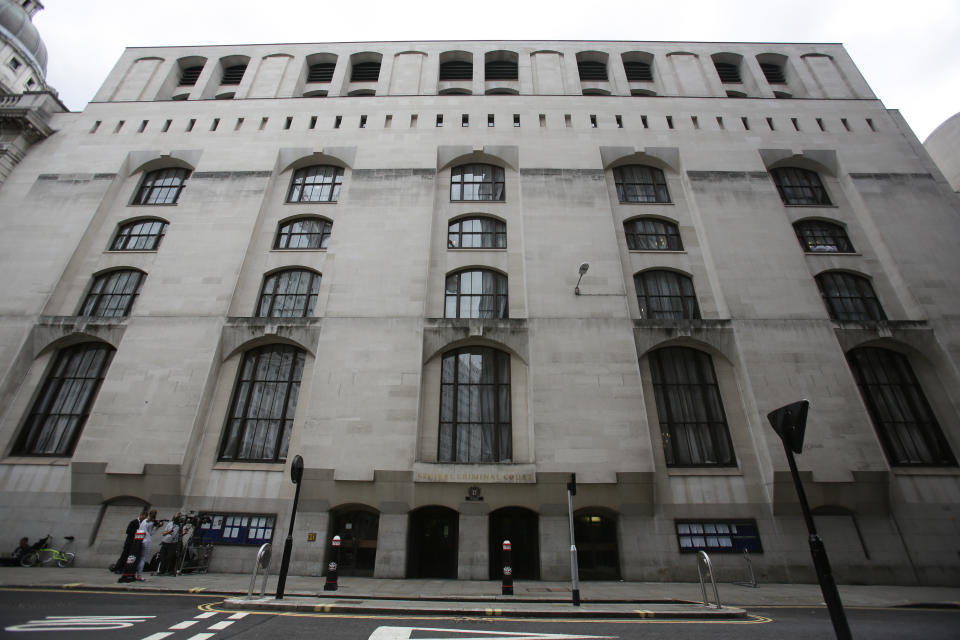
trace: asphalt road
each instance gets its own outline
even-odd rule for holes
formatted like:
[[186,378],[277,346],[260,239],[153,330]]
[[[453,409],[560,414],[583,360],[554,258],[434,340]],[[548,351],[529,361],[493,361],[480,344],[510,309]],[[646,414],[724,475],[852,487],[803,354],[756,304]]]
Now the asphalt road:
[[[751,619],[717,622],[653,620],[608,621],[562,620],[511,620],[484,618],[397,617],[315,614],[297,615],[236,612],[223,608],[218,597],[208,594],[176,594],[85,592],[70,590],[0,590],[0,626],[4,638],[27,632],[30,640],[77,638],[113,640],[222,640],[235,639],[436,640],[565,640],[597,638],[643,639],[727,639],[774,638],[780,640],[834,638],[825,608],[774,608],[750,609]],[[876,640],[912,638],[956,640],[960,637],[960,610],[881,609],[849,609],[848,614],[854,638]]]

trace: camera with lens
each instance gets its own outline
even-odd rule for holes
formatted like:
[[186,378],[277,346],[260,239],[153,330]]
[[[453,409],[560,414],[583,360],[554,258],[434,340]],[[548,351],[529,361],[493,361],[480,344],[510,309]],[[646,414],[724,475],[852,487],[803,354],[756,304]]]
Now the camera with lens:
[[174,523],[181,528],[189,525],[196,529],[200,528],[203,524],[209,524],[211,520],[210,516],[205,516],[198,515],[196,511],[191,511],[174,518],[173,519]]

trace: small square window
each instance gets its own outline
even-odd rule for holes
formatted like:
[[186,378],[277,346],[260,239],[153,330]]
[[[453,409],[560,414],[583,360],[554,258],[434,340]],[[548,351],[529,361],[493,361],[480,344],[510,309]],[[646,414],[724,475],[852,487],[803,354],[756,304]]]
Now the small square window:
[[11,69],[15,71],[19,69],[23,65],[16,57],[13,57],[9,60],[8,65]]

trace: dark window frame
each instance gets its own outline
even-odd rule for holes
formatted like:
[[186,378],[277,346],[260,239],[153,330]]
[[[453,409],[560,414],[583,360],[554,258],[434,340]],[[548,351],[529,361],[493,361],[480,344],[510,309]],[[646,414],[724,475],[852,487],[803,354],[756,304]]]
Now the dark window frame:
[[[264,275],[254,316],[264,318],[295,318],[314,317],[322,278],[322,274],[311,269],[300,267],[292,267],[273,271]],[[278,290],[278,286],[284,286],[283,290]],[[303,285],[306,276],[306,289]]]
[[179,167],[169,167],[145,173],[130,205],[141,206],[155,206],[176,205],[190,175],[190,170]]
[[156,251],[163,239],[169,226],[168,221],[158,218],[140,218],[134,220],[130,220],[120,224],[117,229],[109,247],[108,251]]
[[[499,271],[484,268],[466,268],[448,274],[445,281],[444,318],[469,318],[504,319],[509,318],[508,277]],[[472,288],[479,276],[481,292],[476,294]],[[468,291],[465,291],[465,276],[469,277]],[[489,294],[485,285],[489,282],[492,286],[492,290]],[[462,314],[466,308],[467,314]]]
[[344,168],[332,165],[312,165],[294,170],[287,194],[286,203],[334,203],[338,201],[343,182]]
[[795,222],[793,227],[798,240],[805,253],[856,253],[844,226],[834,222],[816,219],[808,219]]
[[675,222],[655,217],[635,217],[624,221],[623,225],[628,249],[634,251],[684,251],[681,235],[679,231],[679,227]]
[[907,357],[893,350],[879,347],[857,347],[847,353],[846,358],[890,465],[903,467],[936,466],[957,466],[957,461]]
[[[213,512],[205,511],[198,514],[203,518],[209,518],[210,522],[200,526],[196,531],[195,535],[198,544],[210,544],[230,546],[258,546],[265,543],[271,543],[276,533],[277,514],[230,512]],[[250,521],[255,518],[266,518],[269,522],[270,536],[250,537],[251,530],[256,531],[268,528],[264,526],[251,526]],[[227,521],[231,519],[246,519],[246,523],[240,524],[230,523],[229,528],[235,528],[239,530],[237,536],[225,537],[224,533],[228,528]],[[238,541],[241,534],[243,539]],[[218,534],[214,535],[215,530]]]
[[[491,250],[507,249],[506,223],[502,220],[491,216],[477,215],[469,215],[452,219],[448,225],[448,249]],[[475,231],[474,228],[478,223],[481,231]],[[470,229],[465,229],[466,223],[470,223]],[[492,228],[486,229],[487,224]]]
[[[273,246],[273,250],[327,250],[332,233],[332,221],[324,217],[307,215],[292,218],[279,223]],[[307,229],[303,226],[306,222],[317,226],[312,229]]]
[[[231,462],[282,463],[286,460],[306,358],[306,350],[286,344],[270,344],[245,352],[239,366],[219,448],[218,460]],[[263,410],[265,398],[268,405]]]
[[689,347],[660,347],[650,352],[648,356],[665,459],[667,467],[737,467],[737,462],[714,365],[711,355]]
[[491,201],[498,202],[505,201],[505,171],[503,167],[487,163],[469,163],[456,166],[451,169],[450,201],[454,202],[479,201]]
[[140,293],[142,286],[147,274],[139,269],[125,268],[119,268],[99,273],[93,277],[77,315],[85,317],[127,317]]
[[[679,553],[696,553],[702,550],[711,553],[742,553],[747,550],[750,554],[763,553],[763,549],[758,526],[755,519],[675,519],[675,529]],[[737,527],[753,529],[752,533],[736,531]],[[725,546],[720,538],[729,538],[729,546]],[[703,538],[703,544],[698,546],[696,538]],[[710,544],[710,537],[717,538],[714,544]],[[689,538],[689,544],[684,545],[684,538]]]
[[833,206],[829,196],[817,172],[797,167],[780,167],[769,171],[784,204],[790,206]]
[[664,173],[661,169],[649,165],[635,164],[617,166],[613,170],[614,179],[619,203],[646,203],[667,204],[671,202]]
[[831,319],[842,322],[880,322],[888,319],[872,286],[870,279],[862,275],[840,270],[827,270],[816,275],[815,280]]
[[641,320],[697,320],[701,318],[697,297],[692,278],[685,274],[667,269],[651,269],[635,273],[634,280]]
[[[10,455],[38,457],[67,457],[72,456],[116,351],[110,344],[99,342],[86,342],[60,349],[55,356],[21,429]],[[55,438],[52,449],[43,443],[51,436]],[[60,435],[56,436],[55,430],[61,428]]]
[[[441,379],[437,458],[438,462],[455,463],[510,463],[512,458],[511,358],[509,353],[490,347],[470,346],[446,352],[441,359]],[[483,444],[485,439],[489,442],[489,455],[484,455]],[[479,368],[472,358],[479,358]],[[462,419],[465,412],[468,419]]]

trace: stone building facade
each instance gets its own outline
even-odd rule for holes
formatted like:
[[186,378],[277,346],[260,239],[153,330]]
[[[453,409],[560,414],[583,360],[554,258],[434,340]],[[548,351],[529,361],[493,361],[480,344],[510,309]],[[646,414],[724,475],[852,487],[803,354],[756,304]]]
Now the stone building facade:
[[707,549],[723,580],[741,579],[746,550],[761,580],[812,581],[806,535],[781,445],[764,415],[803,397],[812,403],[800,469],[839,581],[948,584],[960,578],[960,426],[959,200],[899,114],[883,107],[841,45],[671,42],[475,41],[128,48],[84,112],[51,114],[52,134],[29,151],[0,189],[0,445],[0,500],[8,547],[21,535],[76,535],[79,563],[105,567],[120,549],[125,524],[141,505],[208,514],[214,570],[250,571],[258,544],[285,538],[294,490],[288,469],[295,454],[305,461],[291,570],[319,574],[331,535],[344,537],[343,573],[389,577],[498,578],[502,538],[512,539],[518,580],[569,577],[566,483],[576,473],[575,527],[583,579],[682,580],[696,576],[694,551]]

